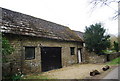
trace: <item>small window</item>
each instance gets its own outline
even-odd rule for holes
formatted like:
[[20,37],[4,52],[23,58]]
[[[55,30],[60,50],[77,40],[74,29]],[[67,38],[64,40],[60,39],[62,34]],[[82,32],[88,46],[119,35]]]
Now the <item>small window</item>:
[[75,47],[70,47],[71,55],[75,55]]
[[25,47],[25,59],[28,60],[35,59],[35,47]]

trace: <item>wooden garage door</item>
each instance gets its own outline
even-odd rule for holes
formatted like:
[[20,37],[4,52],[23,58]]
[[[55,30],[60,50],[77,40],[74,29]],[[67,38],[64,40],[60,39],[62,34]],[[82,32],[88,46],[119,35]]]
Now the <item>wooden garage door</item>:
[[47,71],[60,68],[62,67],[61,62],[61,47],[42,47],[41,50],[41,61],[42,65],[41,63],[42,67],[42,71],[44,71],[42,72]]

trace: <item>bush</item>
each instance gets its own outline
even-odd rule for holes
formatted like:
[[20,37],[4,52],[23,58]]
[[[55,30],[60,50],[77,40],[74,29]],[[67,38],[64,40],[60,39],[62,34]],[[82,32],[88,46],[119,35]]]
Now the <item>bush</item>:
[[[7,57],[8,55],[12,54],[13,51],[14,51],[14,48],[10,45],[10,42],[5,37],[2,38],[2,62],[3,62],[3,66],[2,67],[4,71],[2,72],[2,77],[3,77],[3,79],[9,79],[9,80],[14,81],[14,80],[11,79],[14,79],[15,76],[14,76],[15,74],[11,74],[11,72],[10,72],[12,68],[10,67],[10,63],[12,63],[12,61],[9,60]],[[8,64],[8,68],[7,69],[5,69],[6,67],[5,65]],[[14,76],[14,77],[13,76]]]
[[2,39],[2,58],[3,56],[2,61],[3,63],[8,62],[8,58],[7,60],[6,56],[11,54],[14,50],[14,49],[10,44],[8,40],[4,37]]

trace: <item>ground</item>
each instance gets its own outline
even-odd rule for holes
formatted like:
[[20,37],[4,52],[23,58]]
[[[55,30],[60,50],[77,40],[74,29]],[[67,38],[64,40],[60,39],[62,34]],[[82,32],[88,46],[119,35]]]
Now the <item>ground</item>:
[[[101,71],[101,74],[97,75],[93,77],[88,77],[84,79],[108,79],[104,77],[108,76],[106,75],[110,75],[108,74],[110,73],[117,67],[119,66],[117,65],[113,65],[109,67],[111,68],[110,69],[106,71]],[[114,79],[112,76],[111,79]]]
[[107,73],[107,77],[106,75],[103,79],[120,79],[120,78],[117,77],[119,76],[118,73],[120,70],[117,66],[114,70],[112,70],[108,75]]
[[[111,70],[110,68],[109,70],[105,72],[102,70],[102,66],[103,67],[107,64],[74,64],[74,65],[66,67],[59,69],[54,70],[42,73],[43,74],[33,75],[27,75],[25,78],[27,77],[27,80],[29,76],[29,79],[101,79],[102,78],[115,67],[117,66],[110,66]],[[101,74],[94,77],[90,76],[90,72],[93,70],[95,70],[95,69],[99,71]]]

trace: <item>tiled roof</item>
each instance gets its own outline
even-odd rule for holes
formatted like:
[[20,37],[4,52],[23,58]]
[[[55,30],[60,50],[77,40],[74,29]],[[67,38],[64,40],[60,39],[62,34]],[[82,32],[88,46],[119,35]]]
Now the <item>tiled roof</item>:
[[2,8],[2,24],[1,29],[2,29],[1,31],[5,33],[17,34],[22,35],[34,36],[38,37],[47,38],[60,40],[71,41],[75,41],[82,42],[82,39],[78,37],[76,33],[74,32],[69,28],[65,26],[60,25],[52,22],[48,21],[38,18],[37,18],[27,15],[17,12]]
[[77,31],[73,30],[84,42],[84,36],[83,38],[84,34],[84,33],[80,31]]

